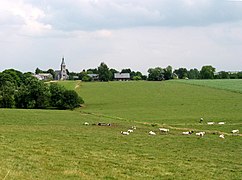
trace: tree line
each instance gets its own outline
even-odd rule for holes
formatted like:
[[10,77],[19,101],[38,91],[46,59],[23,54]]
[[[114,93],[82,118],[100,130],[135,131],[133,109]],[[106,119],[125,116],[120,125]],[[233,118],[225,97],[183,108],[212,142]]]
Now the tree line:
[[[69,80],[74,80],[91,81],[96,80],[89,74],[97,74],[98,76],[98,80],[101,81],[111,81],[115,80],[114,78],[114,74],[117,73],[129,73],[130,75],[130,79],[133,80],[140,80],[157,81],[173,79],[242,79],[242,70],[241,72],[237,72],[231,73],[232,72],[221,71],[216,73],[216,68],[210,65],[204,66],[199,70],[195,68],[189,70],[185,68],[183,68],[173,69],[170,65],[165,68],[160,67],[150,68],[148,70],[148,75],[144,75],[139,71],[134,71],[129,68],[125,69],[120,70],[122,71],[115,70],[117,69],[110,68],[103,62],[96,68],[92,68],[85,70],[85,69],[78,73],[76,72],[69,72],[67,69],[67,73],[69,77]],[[43,73],[48,73],[52,74],[53,78],[55,78],[55,73],[53,69],[50,69],[46,71],[40,70],[38,67],[35,71],[36,74]]]
[[62,86],[56,83],[46,83],[37,79],[37,78],[33,77],[32,73],[23,73],[19,71],[13,69],[9,69],[0,73],[0,108],[13,108],[38,109],[50,108],[63,109],[73,109],[79,106],[84,103],[83,99],[73,90],[67,90]]
[[165,68],[160,67],[150,68],[148,70],[148,76],[142,74],[141,72],[137,71],[133,71],[129,68],[125,69],[123,69],[120,71],[110,68],[103,62],[97,68],[85,70],[79,73],[72,72],[68,73],[70,81],[71,80],[73,80],[78,79],[84,81],[90,81],[94,80],[93,78],[88,75],[91,74],[98,74],[99,76],[99,81],[113,81],[114,79],[114,73],[129,73],[130,75],[130,79],[133,80],[140,80],[157,81],[173,79],[242,79],[242,71],[240,72],[230,73],[232,72],[221,71],[216,73],[216,68],[210,65],[204,66],[199,70],[195,68],[189,70],[185,68],[183,68],[173,69],[170,65]]

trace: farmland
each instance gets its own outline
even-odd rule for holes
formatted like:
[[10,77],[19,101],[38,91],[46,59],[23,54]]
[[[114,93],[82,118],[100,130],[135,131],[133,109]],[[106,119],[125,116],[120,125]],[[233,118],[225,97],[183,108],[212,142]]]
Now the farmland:
[[[62,84],[70,89],[75,89],[85,99],[85,105],[79,109],[72,111],[0,109],[0,177],[8,179],[184,179],[188,178],[197,179],[241,179],[242,162],[242,136],[232,136],[229,132],[233,129],[242,129],[242,94],[203,86],[198,86],[174,81],[158,82],[103,82],[83,83],[78,81],[74,82],[62,82]],[[180,133],[187,130],[207,131],[203,138],[199,138],[194,135],[184,136]],[[119,131],[125,131],[133,125],[137,126],[137,130],[129,136],[122,136]],[[100,122],[112,123],[112,126],[83,125],[84,121],[92,124]],[[158,127],[166,127],[171,129],[168,135],[158,133]],[[206,124],[207,121],[225,121],[226,125],[216,125],[210,126]],[[157,136],[148,136],[150,130],[156,131]],[[225,139],[218,138],[219,133],[225,133]],[[199,123],[200,117],[204,118],[204,123]]]
[[242,93],[242,80],[240,79],[218,79],[214,80],[180,80],[176,82],[181,82],[185,83],[190,84],[201,86],[205,86],[219,89],[228,90],[234,92],[238,92]]

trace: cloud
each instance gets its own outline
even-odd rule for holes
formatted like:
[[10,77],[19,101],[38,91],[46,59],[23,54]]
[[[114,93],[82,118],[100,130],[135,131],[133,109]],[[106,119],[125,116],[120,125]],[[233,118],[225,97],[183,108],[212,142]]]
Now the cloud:
[[0,20],[1,23],[12,27],[18,27],[23,33],[28,34],[39,35],[48,33],[52,31],[64,31],[68,32],[73,31],[96,31],[106,29],[116,29],[142,27],[149,27],[153,26],[160,27],[207,26],[214,24],[229,22],[236,22],[242,20],[242,3],[233,1],[219,0],[200,0],[196,1],[192,0],[176,0],[172,1],[168,0],[141,0],[85,0],[47,0],[40,1],[30,0],[11,0],[13,1],[2,0],[0,4],[1,15]]
[[[19,1],[14,0],[10,1],[1,1],[0,4],[0,11],[1,16],[0,21],[2,26],[7,27],[7,31],[11,31],[16,34],[35,35],[41,34],[46,31],[52,29],[52,27],[50,24],[46,24],[42,22],[40,22],[40,19],[45,18],[45,12],[40,9],[40,8],[36,7],[31,4],[26,3],[22,1]],[[1,29],[5,29],[3,28],[1,27]]]
[[114,29],[136,27],[159,26],[177,27],[184,26],[205,26],[218,23],[238,21],[242,19],[242,3],[238,3],[229,1],[213,0],[215,1],[207,0],[201,0],[197,1],[189,0],[176,0],[172,1],[168,0],[145,0],[141,1],[137,0],[81,0],[77,1],[71,0],[67,1],[61,0],[53,0],[37,5],[45,10],[46,14],[48,14],[45,18],[41,18],[43,23],[50,24],[56,29],[65,31],[82,30],[87,31],[91,30],[110,29]]

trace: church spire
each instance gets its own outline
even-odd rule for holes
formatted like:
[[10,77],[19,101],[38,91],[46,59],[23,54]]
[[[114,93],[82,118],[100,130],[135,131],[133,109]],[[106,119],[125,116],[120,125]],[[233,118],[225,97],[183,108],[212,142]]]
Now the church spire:
[[62,58],[62,63],[60,64],[65,64],[64,59],[64,55]]

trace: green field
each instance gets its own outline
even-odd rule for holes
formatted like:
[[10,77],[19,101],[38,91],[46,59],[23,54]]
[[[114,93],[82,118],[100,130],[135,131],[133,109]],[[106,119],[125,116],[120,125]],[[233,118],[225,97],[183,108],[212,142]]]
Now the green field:
[[178,80],[178,82],[181,82],[189,84],[197,85],[201,86],[205,86],[219,89],[228,90],[234,92],[238,92],[242,93],[242,79],[218,79],[214,80]]
[[[82,96],[85,101],[84,107],[73,111],[0,109],[0,179],[136,179],[242,179],[242,137],[230,135],[232,129],[242,129],[242,94],[203,86],[196,86],[175,81],[157,82],[99,82],[85,83],[72,81],[61,83],[70,89],[74,89]],[[206,131],[206,135],[202,139],[194,135],[186,136],[180,134],[185,130]],[[128,136],[121,135],[119,131],[126,131],[133,125],[137,126],[135,132]],[[84,121],[92,124],[100,122],[112,123],[112,126],[83,125]],[[170,128],[169,134],[161,134],[157,131],[160,126]],[[207,125],[206,121],[225,121],[226,125]],[[147,134],[151,129],[158,134],[152,137]],[[218,134],[225,133],[225,139],[219,139]],[[205,122],[199,123],[201,116]]]

